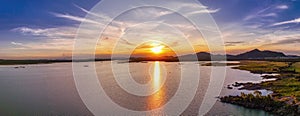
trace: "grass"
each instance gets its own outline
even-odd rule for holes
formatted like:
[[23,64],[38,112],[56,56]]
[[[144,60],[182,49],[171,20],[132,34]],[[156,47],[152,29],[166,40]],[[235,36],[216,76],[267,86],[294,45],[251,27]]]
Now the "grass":
[[[257,91],[256,90],[253,94],[249,93],[251,94],[240,93],[242,94],[239,96],[228,96],[220,97],[221,102],[229,103],[238,105],[243,106],[248,108],[259,109],[261,109],[270,112],[275,115],[282,116],[299,116],[300,114],[300,110],[298,106],[292,103],[293,104],[288,104],[284,101],[273,99],[271,95],[265,96],[261,96],[261,92]],[[290,100],[296,100],[293,98],[291,99],[287,99]]]
[[249,71],[253,73],[279,73],[281,68],[287,67],[288,66],[288,62],[280,62],[264,61],[241,61],[240,66],[236,67],[233,67],[236,69],[245,70]]
[[296,78],[285,78],[275,81],[263,82],[262,85],[263,86],[270,89],[274,92],[280,94],[282,96],[293,96],[297,97],[298,100],[300,100],[300,79]]
[[295,72],[300,73],[300,62],[297,62],[292,65],[292,67],[297,71]]
[[253,73],[279,73],[280,75],[280,79],[273,81],[265,82],[261,83],[262,86],[271,90],[275,93],[277,93],[281,95],[282,96],[293,96],[297,97],[298,100],[300,100],[300,62],[293,63],[289,62],[283,62],[263,61],[242,61],[240,66],[233,68],[238,69],[245,70],[249,71]]
[[239,105],[251,108],[256,108],[265,110],[280,115],[300,115],[300,62],[286,62],[280,61],[282,62],[268,61],[241,61],[240,66],[233,68],[238,69],[245,70],[249,71],[253,73],[277,73],[281,75],[274,77],[278,80],[272,81],[263,82],[259,84],[260,87],[265,89],[272,90],[274,94],[266,96],[255,96],[250,94],[246,95],[236,96],[229,96],[221,97],[221,101],[225,102]]
[[214,63],[207,63],[200,65],[203,66],[229,66],[240,65],[240,63],[221,63],[218,62]]

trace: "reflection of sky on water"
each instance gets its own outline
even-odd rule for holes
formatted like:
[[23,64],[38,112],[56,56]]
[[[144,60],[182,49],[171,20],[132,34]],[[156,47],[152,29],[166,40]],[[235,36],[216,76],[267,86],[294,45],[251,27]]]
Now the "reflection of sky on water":
[[[2,66],[0,72],[1,76],[0,81],[0,92],[1,90],[0,100],[2,108],[7,109],[13,109],[19,111],[15,114],[32,114],[36,112],[46,113],[53,112],[58,115],[61,114],[67,114],[74,115],[78,114],[83,115],[90,115],[90,113],[81,101],[76,91],[72,76],[72,73],[70,69],[71,64],[67,63],[58,63],[54,64],[26,65],[24,69],[14,69],[13,66]],[[152,81],[153,87],[161,86],[158,83],[163,81],[161,73],[165,72],[167,73],[166,77],[167,79],[158,92],[149,97],[126,96],[127,93],[123,91],[119,91],[110,79],[112,78],[109,71],[107,65],[110,62],[97,62],[96,65],[99,76],[102,80],[106,88],[111,91],[110,95],[113,95],[114,99],[119,100],[117,103],[121,104],[125,107],[141,111],[144,110],[155,109],[168,102],[169,99],[172,98],[177,89],[180,78],[176,77],[180,71],[180,65],[176,62],[172,63],[160,62],[136,63],[130,63],[131,67],[131,71],[134,77],[146,79],[144,83],[149,82],[146,75],[149,75],[149,65],[152,64],[150,75],[156,81]],[[236,81],[257,81],[261,80],[260,75],[256,75],[252,74],[247,71],[236,70],[229,67],[228,66],[226,78],[222,92],[222,95],[233,94],[237,94],[236,90],[228,90],[226,86],[235,82]],[[240,115],[251,112],[250,114],[257,115],[263,114],[266,115],[266,113],[258,110],[248,109],[241,107],[228,104],[223,104],[218,101],[208,115]],[[206,72],[209,72],[210,67],[201,67],[203,81],[200,81],[200,86],[204,85],[207,79]],[[197,109],[196,104],[189,107],[188,114]],[[12,110],[0,111],[0,114],[4,115],[10,112]],[[199,92],[199,96],[196,101],[202,99],[201,95],[205,92]],[[195,63],[182,63],[182,65],[195,64]],[[145,72],[139,72],[140,69],[145,69]],[[88,63],[79,63],[83,66]],[[127,63],[120,63],[120,65],[124,65]],[[84,74],[89,72],[82,71]],[[189,68],[190,71],[195,69]]]

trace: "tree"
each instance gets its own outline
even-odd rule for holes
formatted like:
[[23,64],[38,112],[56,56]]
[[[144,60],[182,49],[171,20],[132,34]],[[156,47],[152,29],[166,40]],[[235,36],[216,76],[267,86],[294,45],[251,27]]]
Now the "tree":
[[260,98],[262,94],[260,91],[256,90],[257,91],[254,91],[255,96]]

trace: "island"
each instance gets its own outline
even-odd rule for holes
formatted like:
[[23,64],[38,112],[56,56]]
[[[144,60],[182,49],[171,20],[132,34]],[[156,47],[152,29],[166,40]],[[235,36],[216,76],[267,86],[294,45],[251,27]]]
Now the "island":
[[227,87],[239,87],[240,90],[244,89],[247,90],[259,90],[264,89],[273,91],[273,93],[265,96],[262,96],[260,92],[256,91],[253,93],[248,94],[242,93],[238,96],[225,96],[219,97],[221,102],[233,104],[243,106],[248,108],[261,109],[274,114],[275,115],[291,115],[293,116],[300,115],[300,62],[294,62],[272,61],[255,61],[241,61],[239,65],[231,68],[249,71],[256,74],[278,74],[276,75],[271,75],[263,76],[263,78],[272,78],[276,79],[272,81],[267,81],[259,83],[250,83],[252,82],[244,83],[239,83],[237,82]]

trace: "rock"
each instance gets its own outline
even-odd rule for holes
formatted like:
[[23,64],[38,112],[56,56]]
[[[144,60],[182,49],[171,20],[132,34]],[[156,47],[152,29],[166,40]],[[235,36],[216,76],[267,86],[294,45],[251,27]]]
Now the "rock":
[[228,84],[227,89],[233,89],[233,87],[232,87],[229,85]]

